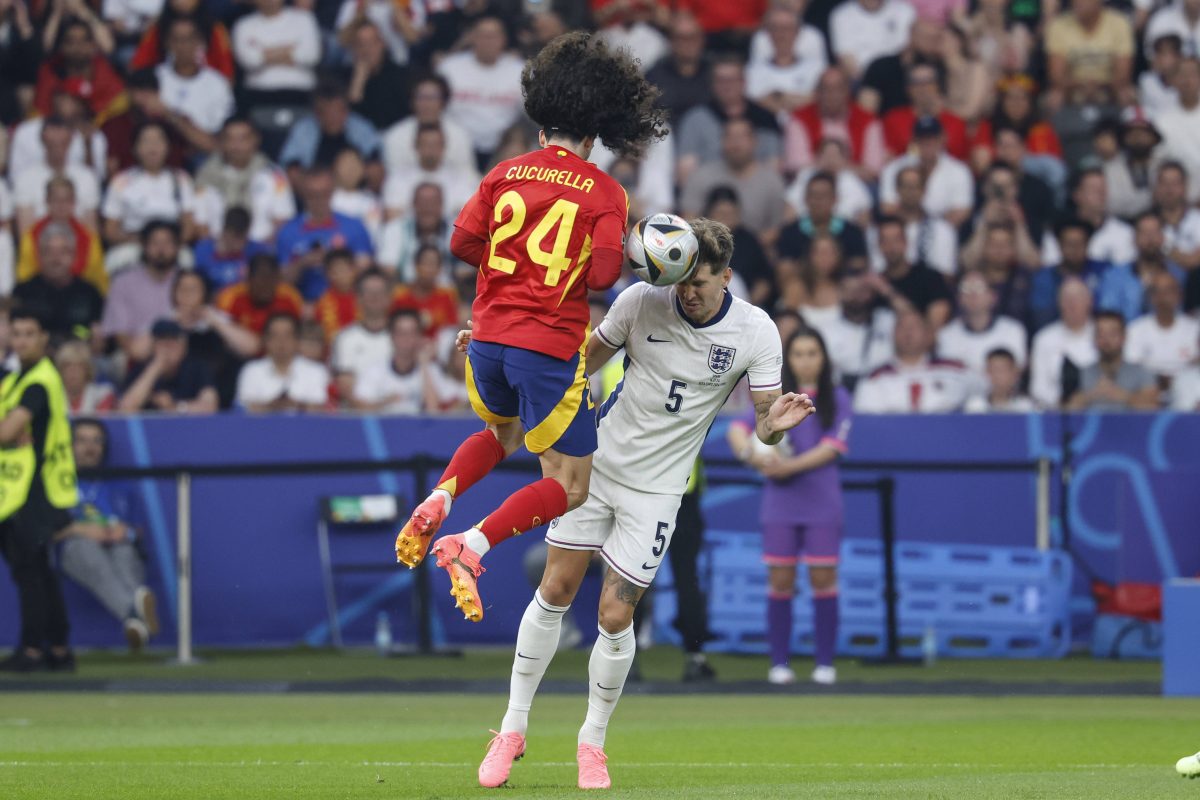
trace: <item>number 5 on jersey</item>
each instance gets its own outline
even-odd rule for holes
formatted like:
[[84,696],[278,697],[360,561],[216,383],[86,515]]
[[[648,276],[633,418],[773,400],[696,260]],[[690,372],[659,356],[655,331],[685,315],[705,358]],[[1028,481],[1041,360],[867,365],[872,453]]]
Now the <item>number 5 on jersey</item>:
[[680,410],[683,398],[678,392],[678,390],[687,388],[687,383],[677,380],[672,380],[668,394],[669,402],[665,404],[665,410],[672,414],[677,414]]
[[[559,198],[537,223],[527,237],[525,248],[530,261],[546,268],[545,286],[557,286],[563,273],[571,269],[572,261],[567,252],[579,207],[577,203]],[[490,268],[510,274],[515,272],[517,260],[496,253],[503,243],[523,229],[527,214],[526,204],[522,196],[514,189],[503,193],[497,201],[494,211],[494,222],[500,226],[491,235],[491,245],[487,263]],[[547,236],[557,224],[557,230],[549,251],[545,250],[543,245]],[[512,212],[507,222],[503,221],[508,210]]]

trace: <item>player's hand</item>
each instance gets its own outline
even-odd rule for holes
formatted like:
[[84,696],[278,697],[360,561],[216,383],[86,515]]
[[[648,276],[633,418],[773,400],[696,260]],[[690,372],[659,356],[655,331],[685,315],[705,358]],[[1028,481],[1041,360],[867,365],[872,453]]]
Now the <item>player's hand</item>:
[[471,331],[472,323],[469,319],[467,322],[467,328],[458,332],[455,345],[458,352],[467,352],[471,339]]
[[782,395],[774,401],[768,412],[766,420],[770,431],[776,433],[794,428],[815,412],[815,405],[807,394],[788,393]]

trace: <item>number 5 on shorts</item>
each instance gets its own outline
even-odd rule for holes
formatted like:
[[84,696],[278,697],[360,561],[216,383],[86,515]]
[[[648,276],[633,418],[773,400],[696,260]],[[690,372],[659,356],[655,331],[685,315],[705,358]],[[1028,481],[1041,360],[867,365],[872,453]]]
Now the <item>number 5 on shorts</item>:
[[664,532],[670,528],[669,523],[663,522],[657,522],[657,531],[654,538],[655,544],[652,550],[652,555],[656,557],[661,557],[665,549],[667,542],[667,538]]

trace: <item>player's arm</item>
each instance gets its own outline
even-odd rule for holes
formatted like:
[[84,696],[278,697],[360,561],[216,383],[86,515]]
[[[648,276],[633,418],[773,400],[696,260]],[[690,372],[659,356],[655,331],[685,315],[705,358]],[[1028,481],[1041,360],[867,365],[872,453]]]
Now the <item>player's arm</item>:
[[760,391],[752,391],[751,395],[755,410],[755,431],[760,441],[768,445],[778,444],[783,438],[786,431],[798,425],[816,410],[811,399],[805,394],[789,393],[783,394],[779,388]]
[[622,201],[597,219],[592,234],[592,252],[590,266],[585,281],[587,288],[594,291],[603,291],[612,287],[620,277],[624,256],[624,240],[627,224],[628,202],[623,196]]
[[471,199],[464,205],[455,221],[450,244],[451,253],[463,262],[477,267],[481,265],[490,241],[489,221],[492,213],[488,188],[489,182],[486,177]]
[[585,371],[589,377],[604,366],[621,349],[606,342],[597,329],[593,331],[588,341],[585,353]]

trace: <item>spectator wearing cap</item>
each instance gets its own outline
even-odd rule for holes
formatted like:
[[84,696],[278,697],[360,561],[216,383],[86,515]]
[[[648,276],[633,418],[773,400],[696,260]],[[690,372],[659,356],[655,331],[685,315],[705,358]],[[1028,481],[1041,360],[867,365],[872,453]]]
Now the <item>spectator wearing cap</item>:
[[909,103],[908,78],[911,70],[918,64],[933,65],[938,71],[939,78],[944,76],[941,44],[944,27],[931,21],[918,19],[913,22],[906,46],[897,53],[875,59],[866,69],[858,88],[857,100],[867,110],[881,116],[894,109]]
[[802,22],[805,1],[801,0],[798,4],[772,5],[764,15],[761,29],[766,35],[766,46],[756,59],[753,54],[746,72],[747,95],[774,114],[789,114],[810,101],[818,80],[828,65],[824,38],[816,29]]
[[[1141,73],[1138,83],[1138,97],[1142,109],[1151,117],[1179,108],[1179,94],[1175,84],[1178,69],[1183,57],[1183,41],[1178,33],[1167,33],[1158,36],[1147,48],[1150,59],[1150,67]],[[1192,2],[1196,7],[1200,11],[1200,3]]]
[[249,210],[251,222],[248,234],[252,241],[271,242],[281,227],[296,215],[296,206],[287,175],[261,152],[261,139],[257,130],[246,118],[235,116],[225,121],[218,138],[218,150],[206,160],[197,173],[196,185],[216,190],[227,209],[239,207]]
[[69,152],[75,133],[65,120],[53,116],[45,120],[41,128],[41,140],[45,156],[44,161],[12,166],[14,178],[14,198],[18,231],[22,233],[47,214],[47,189],[51,180],[57,177],[66,179],[74,186],[75,196],[74,216],[89,227],[96,228],[97,210],[100,204],[100,187],[95,172],[83,164],[69,160]]
[[21,122],[14,127],[8,149],[7,166],[9,176],[14,179],[19,171],[34,165],[45,165],[47,161],[46,148],[42,139],[42,132],[47,120],[56,118],[62,121],[73,131],[66,155],[67,163],[86,167],[98,179],[104,178],[107,156],[107,142],[104,136],[93,124],[91,115],[83,98],[77,93],[67,92],[65,88],[55,92],[52,98],[52,113],[48,116],[35,116]]
[[165,125],[151,121],[140,126],[134,135],[134,150],[136,165],[115,175],[108,186],[101,209],[104,236],[110,245],[134,242],[147,223],[156,220],[168,221],[178,226],[185,241],[190,241],[194,235],[195,194],[191,178],[185,171],[170,167],[167,161],[169,152],[169,137]]
[[772,239],[782,221],[784,185],[777,171],[756,159],[756,134],[752,123],[746,119],[729,119],[723,127],[721,161],[699,165],[684,183],[680,198],[680,205],[685,215],[692,216],[699,214],[710,191],[717,186],[733,186],[737,191],[743,207],[748,226],[765,242]]
[[[168,136],[168,146],[167,165],[175,169],[183,169],[191,145],[181,132],[181,128],[172,125],[167,118],[168,110],[161,97],[159,81],[154,69],[144,69],[130,75],[127,86],[129,105],[123,112],[106,121],[101,128],[106,144],[106,173],[112,175],[137,165],[134,148],[135,135],[142,126],[150,122],[157,122],[164,125]],[[195,126],[187,126],[188,131],[199,132]]]
[[128,104],[121,78],[101,53],[92,29],[85,21],[69,16],[59,25],[57,45],[53,54],[41,64],[38,73],[33,105],[36,112],[46,117],[52,113],[52,97],[60,88],[79,95],[85,99],[94,124],[99,127],[107,120],[125,110]]
[[521,75],[525,62],[508,51],[507,35],[503,22],[495,16],[486,15],[478,18],[467,35],[470,49],[446,57],[438,64],[437,71],[447,82],[450,88],[450,100],[446,110],[447,116],[465,129],[470,135],[479,166],[484,164],[499,144],[502,133],[520,118],[522,111]]
[[934,328],[923,314],[910,310],[898,314],[895,326],[895,357],[857,384],[854,399],[854,410],[859,413],[943,413],[961,410],[970,396],[978,391],[977,379],[958,362],[936,357],[933,352]]
[[246,280],[227,287],[217,296],[216,306],[236,323],[256,334],[262,334],[267,321],[274,316],[291,315],[299,319],[303,308],[303,299],[294,287],[282,281],[281,270],[277,260],[269,253],[261,253],[249,259]]
[[835,177],[837,202],[835,213],[839,216],[853,221],[861,227],[865,227],[869,221],[869,216],[874,204],[874,199],[869,186],[858,174],[849,160],[849,147],[843,139],[829,138],[818,142],[814,163],[800,171],[788,188],[785,197],[790,206],[803,216],[807,213],[805,198],[808,182],[820,171]]
[[1179,107],[1162,112],[1152,120],[1163,138],[1158,154],[1160,158],[1178,161],[1185,167],[1189,178],[1187,197],[1190,204],[1200,200],[1200,59],[1192,56],[1182,60],[1177,71],[1175,85],[1179,95]]
[[255,0],[256,11],[239,19],[232,31],[234,57],[243,72],[244,104],[247,108],[258,106],[305,104],[308,99],[307,94],[316,84],[315,69],[321,57],[321,35],[316,19],[311,11],[301,7],[287,7],[284,0]]
[[421,77],[413,84],[411,102],[412,113],[386,130],[382,137],[382,157],[385,169],[390,174],[415,167],[419,159],[416,149],[417,132],[421,127],[435,125],[442,130],[445,141],[445,161],[448,166],[459,171],[478,172],[471,137],[467,130],[445,113],[450,95],[450,87],[444,78],[437,74]]
[[249,238],[251,222],[250,214],[244,207],[234,206],[226,210],[221,230],[217,236],[202,239],[195,244],[193,251],[196,270],[213,289],[218,291],[246,279],[248,263],[254,256],[268,251],[267,246]]
[[919,117],[913,127],[915,151],[893,160],[884,168],[880,178],[880,207],[891,214],[897,205],[896,176],[903,167],[916,166],[925,178],[924,206],[929,214],[945,218],[951,225],[959,225],[970,216],[973,204],[974,180],[967,166],[947,153],[944,145],[945,139],[940,121],[934,117]]
[[216,148],[216,135],[224,122],[234,112],[234,98],[229,81],[222,73],[205,64],[203,33],[195,20],[188,17],[177,17],[164,29],[169,59],[154,70],[159,81],[161,101],[167,111],[166,118],[192,146],[195,151],[207,154]]
[[150,328],[156,320],[171,316],[171,290],[179,267],[180,237],[178,228],[169,222],[152,221],[142,229],[140,238],[141,248],[141,261],[138,265],[127,268],[114,276],[105,304],[101,328],[105,337],[113,338],[128,360],[136,362],[149,357],[151,351]]
[[1140,365],[1128,361],[1125,356],[1126,330],[1124,318],[1117,312],[1101,311],[1096,314],[1094,329],[1094,342],[1097,355],[1096,362],[1081,369],[1078,389],[1065,404],[1067,410],[1112,412],[1135,410],[1155,410],[1159,407],[1158,390],[1153,374]]
[[[348,97],[353,111],[369,122],[378,131],[386,130],[409,113],[409,75],[393,58],[384,39],[384,28],[379,24],[363,19],[349,27],[347,38],[352,61],[352,71],[348,91]],[[372,3],[367,8],[386,7],[390,18],[407,19],[404,13],[394,13],[391,4]],[[361,3],[351,2],[344,5],[357,9],[362,7]]]
[[816,236],[829,236],[836,239],[847,268],[854,269],[865,267],[868,253],[866,238],[862,229],[852,221],[837,214],[838,196],[836,179],[831,173],[819,172],[810,177],[805,186],[803,206],[806,211],[797,220],[784,226],[780,233],[777,244],[780,260],[786,262],[794,262],[794,266],[808,258],[809,249]]
[[[955,229],[944,219],[929,215],[924,206],[925,179],[918,167],[910,166],[902,169],[897,173],[896,180],[897,199],[896,216],[905,223],[905,231],[908,244],[908,258],[911,262],[924,264],[951,279],[959,272],[958,238]],[[868,239],[871,250],[872,267],[878,270],[883,268],[883,258],[878,249],[877,237],[869,234]]]
[[910,30],[916,17],[914,9],[909,3],[898,0],[850,0],[839,5],[830,15],[829,30],[832,51],[835,57],[851,76],[858,79],[875,59],[899,53],[905,48],[909,40]]
[[1063,281],[1058,293],[1059,319],[1035,333],[1030,352],[1030,394],[1040,407],[1047,409],[1059,408],[1065,387],[1070,395],[1078,386],[1078,374],[1080,370],[1094,363],[1097,358],[1092,318],[1093,296],[1083,281],[1075,277],[1069,277]]
[[1134,221],[1135,258],[1131,263],[1114,265],[1105,271],[1101,278],[1097,292],[1097,307],[1121,312],[1128,322],[1133,320],[1150,310],[1146,296],[1151,285],[1159,274],[1171,274],[1182,287],[1186,279],[1184,271],[1168,259],[1164,251],[1165,239],[1162,220],[1152,212],[1143,212]]
[[926,317],[932,325],[935,332],[945,325],[952,313],[952,296],[944,277],[924,264],[911,262],[907,257],[908,248],[905,224],[898,218],[885,216],[878,221],[876,226],[880,252],[883,260],[882,280],[872,281],[884,301],[903,311],[905,304]]
[[1154,52],[1157,44],[1164,36],[1173,35],[1179,38],[1181,49],[1192,54],[1200,53],[1200,0],[1172,0],[1172,2],[1161,4],[1146,23],[1143,32],[1143,41],[1145,49],[1148,53]]
[[1036,411],[1037,407],[1031,398],[1021,391],[1021,380],[1023,369],[1010,350],[1000,347],[987,352],[985,371],[986,389],[968,400],[964,408],[967,413],[1027,413]]
[[328,167],[317,165],[304,172],[302,187],[305,210],[282,227],[277,238],[277,254],[287,282],[296,285],[307,302],[315,301],[324,291],[327,286],[323,270],[325,255],[331,249],[346,248],[353,252],[360,267],[368,265],[372,257],[373,247],[368,231],[359,220],[334,212],[331,205],[334,183],[332,172]]
[[118,407],[124,413],[155,411],[176,414],[211,414],[218,410],[218,397],[213,377],[206,365],[188,353],[188,335],[174,319],[163,318],[156,321],[151,328],[153,343],[152,356],[148,361],[135,367],[129,377]]
[[55,365],[62,379],[70,416],[108,413],[115,409],[117,399],[111,384],[96,382],[96,371],[90,343],[72,339],[64,342],[57,347],[54,358]]
[[306,169],[315,165],[331,166],[337,154],[347,147],[355,149],[365,161],[377,160],[379,156],[380,140],[377,132],[370,122],[351,110],[345,87],[337,80],[323,80],[317,88],[312,111],[293,125],[280,152],[279,161],[286,167],[298,166]]
[[451,165],[446,159],[446,137],[440,126],[432,124],[419,127],[416,137],[417,163],[389,173],[383,187],[382,193],[385,210],[385,219],[389,220],[406,215],[410,211],[416,186],[426,183],[432,183],[441,187],[445,204],[451,209],[460,209],[473,195],[478,185],[479,175],[474,169],[464,170]]
[[1057,104],[1077,105],[1090,99],[1099,91],[1109,93],[1111,98],[1123,103],[1128,102],[1134,93],[1131,79],[1134,51],[1134,34],[1129,20],[1124,14],[1104,7],[1103,0],[1072,0],[1068,10],[1046,24],[1045,43],[1050,90],[1046,100],[1053,108]]
[[693,108],[710,102],[712,98],[710,66],[705,54],[705,32],[693,15],[685,11],[678,11],[672,16],[668,31],[669,52],[649,69],[645,76],[661,91],[660,102],[668,112],[672,125],[677,126],[686,112]]
[[1010,317],[997,313],[998,296],[981,273],[972,271],[965,274],[959,282],[957,297],[958,315],[937,333],[937,351],[939,356],[961,362],[967,369],[973,371],[982,383],[986,375],[988,354],[999,347],[1012,355],[1019,370],[1023,370],[1026,362],[1026,329],[1022,323]]
[[1150,311],[1129,323],[1124,351],[1125,358],[1132,363],[1140,365],[1155,375],[1161,388],[1168,388],[1174,378],[1200,355],[1200,322],[1182,313],[1182,285],[1170,272],[1162,271],[1152,278],[1148,292]]
[[748,120],[754,131],[756,144],[755,160],[770,165],[778,161],[781,151],[780,129],[775,116],[746,97],[745,67],[737,56],[725,55],[714,59],[711,67],[712,99],[710,103],[694,107],[684,115],[676,127],[674,136],[677,153],[676,177],[679,185],[685,185],[692,172],[701,165],[718,162],[721,157],[724,126],[731,120],[740,119]]
[[1012,129],[1022,136],[1027,159],[1054,159],[1061,163],[1063,155],[1061,143],[1053,127],[1041,117],[1037,104],[1037,85],[1030,76],[1022,74],[1003,77],[997,84],[999,100],[991,117],[979,121],[971,142],[971,166],[979,174],[992,163],[995,146],[994,133],[1004,128]]
[[133,71],[155,67],[166,60],[169,54],[166,44],[168,28],[175,19],[184,18],[191,20],[196,24],[204,42],[203,59],[205,64],[221,73],[227,80],[233,81],[235,77],[234,60],[229,32],[225,24],[218,20],[205,4],[190,0],[167,0],[163,5],[162,12],[151,26],[147,28],[131,58],[129,69]]
[[1187,197],[1189,174],[1183,165],[1178,162],[1167,161],[1159,165],[1153,193],[1155,211],[1163,222],[1166,253],[1169,259],[1184,269],[1190,271],[1200,267],[1200,211],[1190,206]]
[[704,216],[722,223],[730,229],[734,238],[734,247],[730,265],[747,287],[749,300],[756,305],[768,308],[773,308],[778,295],[771,263],[757,238],[742,222],[740,203],[736,191],[730,187],[717,187],[709,194],[704,211]]
[[918,63],[909,70],[907,80],[909,104],[892,109],[885,114],[882,120],[885,142],[890,152],[897,154],[906,153],[913,138],[917,119],[934,118],[940,123],[946,151],[956,159],[967,160],[969,152],[966,123],[946,108],[939,83],[938,71],[931,65]]
[[251,413],[301,412],[321,410],[328,405],[330,377],[324,365],[299,355],[299,322],[296,316],[277,314],[267,320],[263,333],[265,356],[244,364],[239,375],[236,396],[238,405]]
[[885,165],[888,156],[882,126],[873,113],[852,100],[850,82],[843,68],[836,66],[825,69],[817,83],[814,102],[795,110],[785,125],[784,164],[789,171],[798,171],[812,164],[815,159],[819,145],[827,139],[841,139],[848,147],[850,159],[864,179],[873,179]]
[[1110,157],[1101,162],[1108,189],[1108,212],[1118,217],[1131,219],[1149,210],[1152,204],[1152,182],[1156,158],[1155,150],[1162,141],[1162,137],[1157,128],[1141,108],[1129,107],[1122,112],[1120,126],[1117,132],[1119,139],[1119,149]]
[[1089,254],[1089,241],[1093,236],[1094,228],[1086,221],[1079,218],[1069,218],[1059,223],[1056,232],[1055,259],[1046,263],[1045,268],[1035,271],[1032,278],[1028,321],[1031,331],[1037,331],[1057,319],[1059,290],[1068,277],[1082,280],[1094,296],[1098,291],[1111,265],[1093,259]]
[[434,339],[449,327],[456,330],[460,323],[458,312],[459,300],[456,290],[450,286],[442,285],[444,271],[441,252],[436,246],[424,245],[418,251],[414,260],[415,276],[413,283],[398,286],[394,293],[391,311],[410,309],[419,314],[425,336]]
[[41,227],[37,241],[40,269],[34,276],[16,286],[12,295],[21,305],[39,316],[47,332],[56,339],[79,338],[88,341],[99,335],[98,329],[104,306],[104,299],[96,287],[77,276],[72,269],[78,252],[74,229],[69,224],[54,222]]
[[71,267],[72,273],[90,283],[103,294],[107,292],[109,284],[109,275],[105,268],[103,251],[98,234],[76,217],[76,195],[73,183],[67,177],[57,176],[50,179],[46,185],[45,194],[46,215],[34,223],[20,238],[16,275],[17,282],[31,279],[41,271],[39,243],[42,230],[53,224],[68,226],[73,231],[75,247]]
[[[1108,209],[1108,188],[1103,169],[1090,168],[1077,173],[1071,195],[1076,216],[1088,224],[1092,231],[1088,244],[1087,254],[1089,259],[1105,265],[1130,263],[1135,258],[1134,233],[1130,225],[1111,214]],[[1057,242],[1047,241],[1043,251],[1043,264],[1052,264],[1058,260]]]

